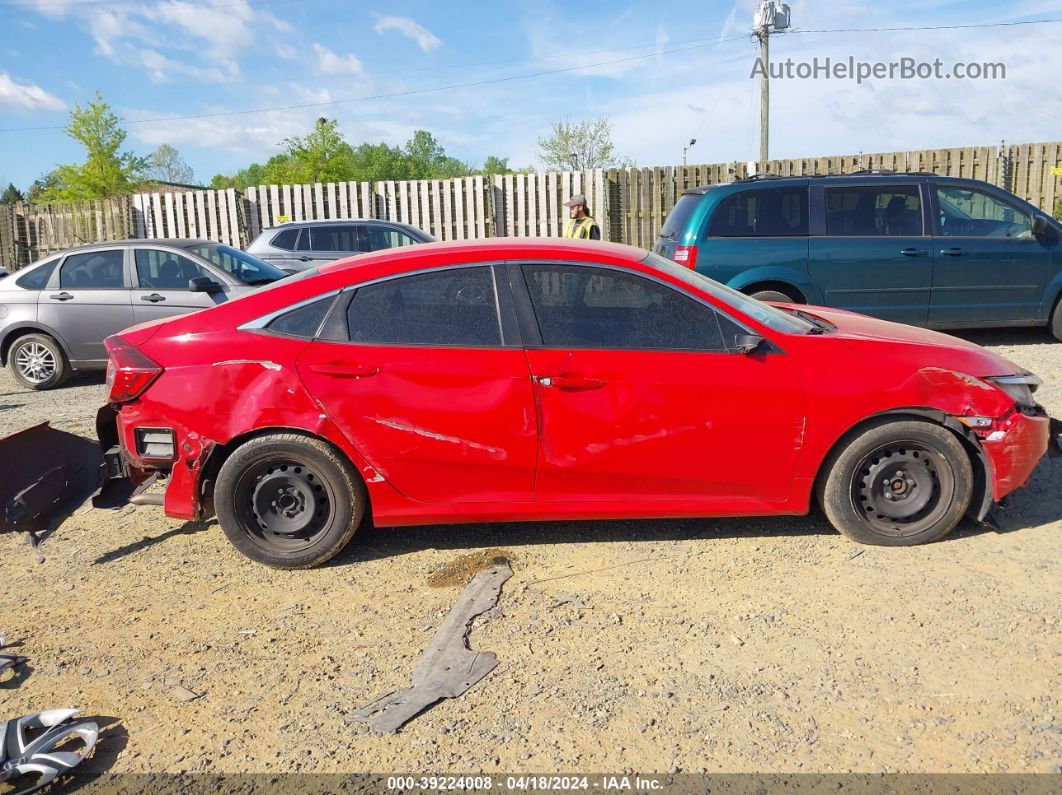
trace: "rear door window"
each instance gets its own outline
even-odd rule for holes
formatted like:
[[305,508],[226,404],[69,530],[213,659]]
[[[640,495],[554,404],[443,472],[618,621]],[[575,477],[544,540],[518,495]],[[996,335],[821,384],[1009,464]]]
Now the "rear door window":
[[407,234],[397,229],[376,225],[369,225],[364,228],[367,238],[367,247],[363,250],[370,251],[413,245],[418,242]]
[[523,271],[544,346],[583,349],[672,350],[721,352],[726,351],[716,311],[669,287],[637,275],[601,268],[564,265],[523,265]]
[[356,252],[362,250],[359,241],[359,225],[330,225],[309,228],[310,250],[322,252]]
[[722,201],[713,215],[709,229],[709,237],[755,237],[808,236],[808,189],[804,186],[782,188],[763,188],[743,191],[735,194]]
[[122,289],[127,286],[124,279],[124,249],[115,249],[70,255],[66,258],[60,270],[60,289]]
[[492,269],[480,266],[447,270],[398,278],[356,289],[347,309],[348,340],[352,342],[375,344],[398,345],[468,346],[473,347],[501,345],[501,336]]
[[881,185],[877,186],[852,186],[828,187],[824,189],[826,229],[826,235],[841,237],[911,237],[923,235],[922,206],[919,185]]

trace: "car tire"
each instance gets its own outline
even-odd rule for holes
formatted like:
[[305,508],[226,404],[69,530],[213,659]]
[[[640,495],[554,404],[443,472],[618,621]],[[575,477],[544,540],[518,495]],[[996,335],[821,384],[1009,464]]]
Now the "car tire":
[[226,538],[244,555],[267,566],[284,569],[310,568],[328,561],[344,547],[359,527],[368,502],[365,486],[348,461],[323,441],[296,434],[272,434],[252,439],[238,447],[220,467],[214,490],[215,509]]
[[791,296],[776,290],[760,290],[750,294],[751,297],[757,300],[768,302],[801,303]]
[[1062,296],[1056,302],[1054,310],[1052,314],[1051,323],[1051,330],[1054,336],[1058,341],[1062,342]]
[[859,543],[887,546],[909,546],[934,541],[944,536],[956,526],[968,509],[974,488],[974,476],[970,458],[957,436],[946,428],[925,421],[884,419],[854,433],[840,443],[825,465],[819,485],[819,501],[830,523],[844,535]]
[[27,334],[17,339],[8,351],[8,364],[16,381],[27,388],[40,391],[57,388],[69,378],[71,370],[70,366],[61,347],[55,339],[45,334]]

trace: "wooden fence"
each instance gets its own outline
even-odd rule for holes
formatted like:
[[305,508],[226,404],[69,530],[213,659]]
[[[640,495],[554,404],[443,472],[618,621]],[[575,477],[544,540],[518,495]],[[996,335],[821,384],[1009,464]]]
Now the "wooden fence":
[[395,220],[422,228],[442,241],[502,236],[559,236],[568,213],[562,203],[574,193],[583,193],[602,229],[602,238],[649,248],[681,193],[691,187],[740,179],[759,172],[788,176],[852,172],[861,169],[917,171],[979,179],[1005,187],[1051,214],[1062,197],[1062,144],[1053,142],[992,147],[942,149],[767,161],[472,177],[454,179],[256,186],[241,193],[232,189],[140,194],[105,201],[0,205],[0,263],[17,268],[48,254],[81,243],[123,238],[162,238],[201,237],[243,248],[262,231],[288,221],[365,217]]

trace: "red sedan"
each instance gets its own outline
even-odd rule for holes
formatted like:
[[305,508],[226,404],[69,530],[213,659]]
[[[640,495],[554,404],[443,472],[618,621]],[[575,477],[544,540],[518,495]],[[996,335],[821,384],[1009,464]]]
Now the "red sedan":
[[293,568],[321,564],[343,548],[368,512],[377,526],[493,521],[806,514],[815,497],[836,529],[864,544],[909,545],[941,538],[967,513],[978,516],[1027,480],[1058,428],[1033,400],[1037,377],[976,345],[941,334],[832,309],[763,304],[656,255],[621,245],[505,239],[411,246],[327,265],[194,315],[129,329],[108,340],[110,404],[101,414],[100,430],[113,470],[142,484],[155,472],[169,479],[163,502],[167,516],[184,519],[218,518],[227,537],[245,555],[268,565]]

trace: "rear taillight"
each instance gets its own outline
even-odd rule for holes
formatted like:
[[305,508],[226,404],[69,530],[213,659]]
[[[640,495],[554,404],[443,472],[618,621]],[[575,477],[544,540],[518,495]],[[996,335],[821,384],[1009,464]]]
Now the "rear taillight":
[[109,389],[109,402],[127,402],[139,396],[162,374],[163,368],[149,357],[119,336],[111,336],[104,341],[108,354],[107,382]]
[[674,254],[674,261],[678,264],[683,265],[691,269],[695,269],[697,257],[697,246],[676,246]]

